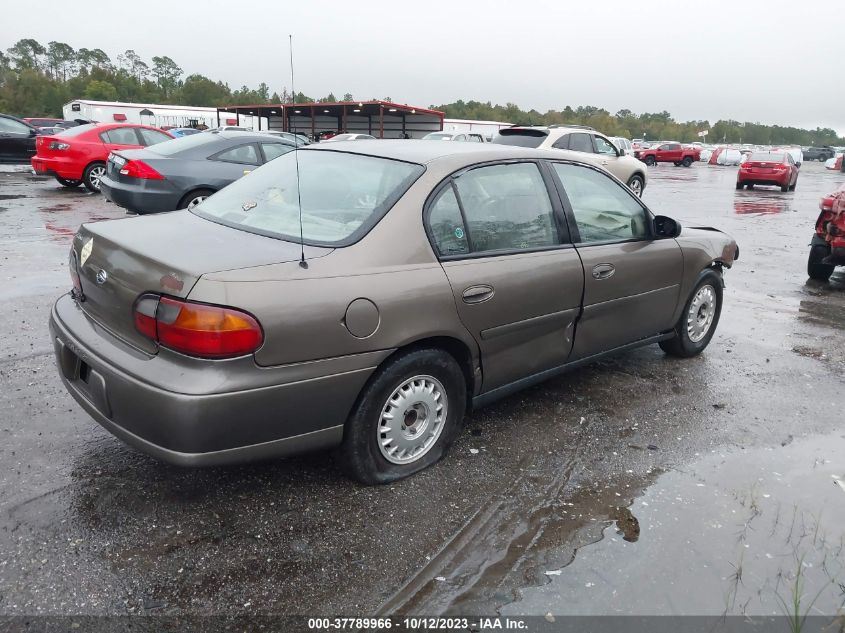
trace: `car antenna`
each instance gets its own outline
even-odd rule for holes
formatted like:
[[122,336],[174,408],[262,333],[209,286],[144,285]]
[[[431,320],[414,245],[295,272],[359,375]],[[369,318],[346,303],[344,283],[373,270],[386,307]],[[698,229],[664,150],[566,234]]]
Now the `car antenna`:
[[[300,174],[298,158],[298,135],[294,131],[294,152],[296,168],[297,192],[299,219],[300,236],[301,258],[299,264],[301,268],[306,269],[308,268],[304,253],[304,244],[302,214],[301,192],[300,183]],[[294,85],[294,71],[292,41],[292,34],[289,34],[290,67],[292,100],[295,102],[296,98],[296,93]]]

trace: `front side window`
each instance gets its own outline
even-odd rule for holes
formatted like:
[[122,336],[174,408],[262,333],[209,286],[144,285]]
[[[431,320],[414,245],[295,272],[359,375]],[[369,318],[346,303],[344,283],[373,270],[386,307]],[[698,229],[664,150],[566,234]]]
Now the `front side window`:
[[31,129],[24,124],[14,120],[3,117],[0,117],[0,131],[8,133],[23,134],[28,135]]
[[574,133],[570,135],[569,148],[570,150],[587,153],[594,153],[592,142],[589,134],[581,133]]
[[142,128],[138,128],[138,132],[140,133],[143,143],[146,146],[154,145],[165,141],[172,140],[171,136],[159,131]]
[[303,150],[285,154],[229,185],[193,209],[195,214],[206,219],[249,232],[299,242],[301,229],[304,241],[311,244],[342,245],[359,239],[392,207],[424,170],[421,165],[369,156],[324,150]]
[[470,170],[456,179],[455,183],[473,252],[504,250],[522,250],[552,246],[559,243],[551,204],[546,187],[537,165],[533,163],[516,163],[486,166]]
[[294,149],[291,145],[280,143],[262,143],[261,146],[267,163],[268,162]]
[[561,181],[572,208],[581,243],[645,239],[649,237],[647,212],[624,187],[597,170],[578,165],[555,163],[553,167]]
[[140,144],[134,128],[130,127],[123,127],[119,128],[114,128],[104,132],[101,134],[101,138],[105,143],[120,145],[134,145],[136,146]]
[[243,164],[256,165],[260,164],[257,149],[254,144],[244,144],[219,153],[212,157],[213,160]]
[[597,153],[604,155],[617,156],[617,152],[613,144],[604,138],[599,136],[595,136],[594,140],[596,147]]

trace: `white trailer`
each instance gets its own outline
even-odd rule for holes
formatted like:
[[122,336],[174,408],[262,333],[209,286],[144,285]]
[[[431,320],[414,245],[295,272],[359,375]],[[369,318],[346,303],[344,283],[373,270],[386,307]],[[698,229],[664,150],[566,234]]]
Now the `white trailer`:
[[443,131],[450,132],[473,132],[480,133],[489,141],[497,134],[500,129],[513,126],[512,123],[493,121],[450,119],[447,118],[443,120]]
[[65,120],[83,119],[98,122],[129,122],[150,125],[156,127],[195,127],[202,126],[213,128],[219,125],[234,124],[222,119],[218,121],[218,108],[156,104],[145,104],[83,100],[75,100],[63,105],[63,116]]

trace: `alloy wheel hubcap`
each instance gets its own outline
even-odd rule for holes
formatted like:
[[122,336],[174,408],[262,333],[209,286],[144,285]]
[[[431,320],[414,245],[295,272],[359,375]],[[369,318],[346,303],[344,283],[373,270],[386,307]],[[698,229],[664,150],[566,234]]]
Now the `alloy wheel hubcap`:
[[630,187],[633,192],[639,196],[641,195],[641,183],[639,179],[633,179],[630,184]]
[[435,444],[441,435],[446,418],[448,404],[445,390],[440,382],[432,376],[420,375],[405,381],[393,391],[382,409],[381,418],[377,430],[377,440],[382,456],[391,463],[401,465],[412,463],[424,456]]
[[100,187],[100,181],[102,177],[105,173],[105,167],[94,167],[90,172],[89,180],[91,184],[94,188],[99,189]]
[[192,209],[198,205],[205,200],[207,196],[197,196],[188,203],[187,209]]
[[700,342],[708,333],[712,325],[716,312],[716,294],[714,288],[709,285],[704,285],[698,291],[691,302],[687,317],[687,331],[689,339],[694,343]]

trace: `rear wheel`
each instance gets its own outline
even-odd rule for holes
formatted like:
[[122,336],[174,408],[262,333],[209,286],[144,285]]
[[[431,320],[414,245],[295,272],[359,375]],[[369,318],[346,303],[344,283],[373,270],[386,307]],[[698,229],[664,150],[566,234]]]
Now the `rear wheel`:
[[660,348],[669,355],[680,357],[691,357],[700,353],[707,347],[715,332],[720,316],[722,301],[722,283],[721,276],[713,270],[707,270],[701,276],[685,305],[679,320],[674,329],[675,334],[674,338],[659,342]]
[[639,197],[642,197],[643,192],[644,188],[644,182],[643,178],[638,174],[634,174],[629,180],[627,184],[630,189]]
[[82,183],[82,179],[67,179],[56,175],[56,180],[62,185],[66,187],[72,188],[77,187]]
[[181,200],[178,209],[192,209],[202,202],[208,197],[212,195],[214,191],[207,189],[200,189],[189,193]]
[[388,483],[411,475],[437,462],[445,453],[460,431],[466,407],[467,387],[463,373],[454,358],[443,350],[425,348],[403,353],[388,361],[371,379],[346,423],[342,448],[344,461],[349,475],[368,485]]
[[96,193],[100,193],[100,180],[105,174],[105,164],[102,162],[94,162],[87,166],[83,174],[82,182],[88,190]]
[[654,157],[652,156],[647,156],[643,161],[647,166],[651,167],[655,165],[656,161]]
[[746,185],[747,189],[751,190],[752,189],[754,188],[754,184],[752,183],[747,183]]
[[682,161],[682,165],[685,167],[690,167],[693,162],[693,161],[692,157],[688,156],[684,157]]
[[736,185],[736,189],[739,190],[743,189],[744,186],[742,182],[737,182]]
[[780,188],[782,192],[786,192],[790,190],[790,186],[787,182],[787,184],[780,187]]
[[795,190],[797,186],[797,179],[796,182],[792,184],[789,188],[790,191],[795,191]]
[[825,264],[821,261],[830,255],[830,250],[828,246],[824,245],[812,245],[809,254],[807,269],[808,276],[812,279],[820,281],[827,281],[834,272],[835,266],[830,264]]

